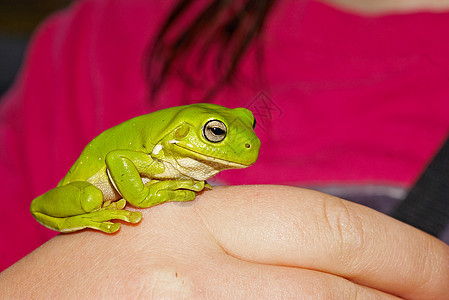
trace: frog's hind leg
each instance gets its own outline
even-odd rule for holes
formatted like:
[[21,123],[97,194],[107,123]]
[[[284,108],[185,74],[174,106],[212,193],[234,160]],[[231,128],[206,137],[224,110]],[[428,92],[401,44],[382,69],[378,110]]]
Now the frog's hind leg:
[[51,229],[65,233],[72,232],[88,228],[99,230],[108,233],[114,233],[120,228],[121,224],[112,222],[109,220],[121,220],[132,223],[136,223],[140,221],[141,217],[140,212],[132,212],[124,210],[119,210],[115,209],[110,211],[102,210],[86,214],[62,218],[58,218],[46,215],[38,212],[34,213],[34,217],[45,226]]
[[71,182],[73,183],[58,187],[34,199],[31,205],[31,212],[36,219],[42,224],[51,229],[62,232],[70,232],[88,228],[99,230],[108,233],[112,233],[116,231],[120,228],[120,223],[114,223],[110,220],[121,220],[132,223],[138,223],[141,219],[141,213],[128,211],[123,209],[126,203],[124,199],[111,203],[112,202],[103,203],[103,195],[101,191],[92,184],[85,182]]

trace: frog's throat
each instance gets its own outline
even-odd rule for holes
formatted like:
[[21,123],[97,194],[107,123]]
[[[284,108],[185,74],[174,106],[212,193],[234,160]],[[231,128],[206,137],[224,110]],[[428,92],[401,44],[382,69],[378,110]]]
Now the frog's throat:
[[215,163],[217,164],[226,166],[230,168],[234,168],[237,169],[242,168],[246,168],[250,165],[248,164],[244,164],[226,160],[219,158],[214,157],[205,155],[192,150],[192,149],[184,147],[176,143],[172,144],[182,149],[185,151],[190,153],[192,158],[195,158],[199,160]]

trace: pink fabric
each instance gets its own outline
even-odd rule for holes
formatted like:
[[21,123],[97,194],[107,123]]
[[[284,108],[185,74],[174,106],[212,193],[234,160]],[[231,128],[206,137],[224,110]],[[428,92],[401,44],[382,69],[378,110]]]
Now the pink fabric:
[[[246,55],[237,85],[225,89],[210,101],[231,107],[248,106],[254,111],[258,120],[257,132],[263,142],[259,161],[250,169],[224,172],[217,177],[219,181],[234,184],[261,183],[310,185],[319,184],[387,183],[406,187],[411,185],[449,132],[449,39],[449,14],[422,13],[368,18],[345,13],[316,2],[286,1],[278,3],[270,17],[263,38],[265,60],[261,70],[255,67],[255,51]],[[34,197],[54,187],[67,171],[89,140],[102,131],[131,117],[165,107],[194,102],[200,91],[189,90],[176,78],[170,81],[157,104],[150,104],[143,68],[144,54],[150,41],[173,2],[164,0],[87,0],[76,2],[70,9],[56,14],[44,23],[35,35],[20,76],[0,106],[0,171],[3,215],[0,219],[2,230],[0,234],[0,271],[56,234],[36,223],[29,212],[29,204]]]

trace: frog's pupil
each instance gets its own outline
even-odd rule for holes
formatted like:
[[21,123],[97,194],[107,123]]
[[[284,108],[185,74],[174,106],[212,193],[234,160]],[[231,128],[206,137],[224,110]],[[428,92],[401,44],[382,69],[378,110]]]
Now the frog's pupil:
[[216,127],[212,127],[211,130],[213,134],[218,136],[219,135],[223,135],[224,133],[224,131],[220,128]]

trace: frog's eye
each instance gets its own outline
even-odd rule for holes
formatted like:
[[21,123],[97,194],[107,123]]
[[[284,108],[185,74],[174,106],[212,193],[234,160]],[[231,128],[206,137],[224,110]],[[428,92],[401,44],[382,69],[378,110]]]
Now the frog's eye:
[[206,123],[203,128],[203,134],[205,138],[209,141],[214,143],[223,141],[226,136],[227,132],[227,130],[226,125],[222,122],[218,120],[211,120]]
[[252,129],[254,130],[256,126],[256,119],[255,117],[252,125]]

